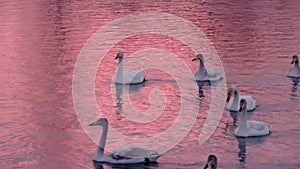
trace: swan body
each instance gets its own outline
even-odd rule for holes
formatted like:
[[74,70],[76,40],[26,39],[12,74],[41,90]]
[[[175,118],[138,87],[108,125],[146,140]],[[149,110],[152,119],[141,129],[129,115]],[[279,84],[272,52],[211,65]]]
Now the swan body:
[[131,85],[144,83],[146,79],[145,75],[143,73],[136,71],[127,71],[123,70],[123,57],[124,55],[122,51],[119,51],[115,59],[119,59],[119,63],[117,72],[117,76],[115,80],[115,83],[118,84]]
[[294,55],[291,64],[294,64],[294,67],[291,68],[287,76],[290,77],[295,78],[299,78],[300,76],[300,70],[298,56],[296,55]]
[[251,120],[252,121],[247,121],[246,124],[247,132],[244,132],[238,128],[234,131],[235,136],[244,137],[264,136],[269,134],[270,132],[270,126],[264,122]]
[[154,151],[137,147],[133,147],[129,146],[122,147],[114,151],[110,154],[106,155],[103,154],[105,146],[108,128],[108,123],[107,119],[103,118],[100,118],[100,119],[90,125],[90,126],[94,126],[99,125],[103,127],[103,130],[99,145],[94,155],[93,160],[97,162],[107,163],[114,164],[124,164],[143,163],[147,163],[156,162],[157,160],[161,155],[158,153]]
[[[247,111],[253,111],[256,107],[256,102],[254,98],[252,96],[246,95],[243,96],[239,95],[237,88],[235,86],[232,86],[228,89],[228,93],[227,100],[226,100],[228,103],[226,108],[228,109],[226,110],[238,112],[240,108],[240,104],[238,103],[242,100],[240,99],[245,99],[247,102]],[[232,99],[231,96],[234,95],[234,96]]]
[[247,113],[246,109],[247,105],[247,101],[244,99],[243,98],[240,102],[241,106],[240,110],[241,114],[240,118],[240,122],[239,126],[235,129],[234,134],[239,137],[249,137],[264,136],[270,134],[270,130],[271,126],[266,123],[259,121],[253,121],[247,120]]
[[[97,162],[115,164],[127,164],[146,163],[151,163],[156,162],[160,155],[158,153],[149,151],[149,154],[146,154],[147,150],[145,151],[145,149],[134,147],[126,147],[129,150],[125,150],[125,147],[122,147],[121,149],[125,152],[114,153],[114,152],[110,154],[101,156],[102,157],[96,156],[95,155],[93,160]],[[138,154],[138,152],[142,152],[143,153],[142,154]],[[143,152],[145,153],[144,155]]]
[[198,81],[208,81],[213,82],[218,81],[222,79],[222,77],[221,73],[218,72],[211,68],[206,68],[204,64],[203,54],[202,56],[202,54],[198,54],[192,61],[199,60],[200,62],[199,68],[196,74],[195,75],[195,80]]

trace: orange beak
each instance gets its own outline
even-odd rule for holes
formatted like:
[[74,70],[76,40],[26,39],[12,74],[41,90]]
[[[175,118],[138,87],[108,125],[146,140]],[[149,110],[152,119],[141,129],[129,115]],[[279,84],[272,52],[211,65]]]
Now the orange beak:
[[117,59],[119,58],[119,54],[116,54],[118,55],[114,58]]
[[229,102],[230,98],[232,95],[232,94],[233,93],[229,92],[228,91],[227,96],[226,102]]

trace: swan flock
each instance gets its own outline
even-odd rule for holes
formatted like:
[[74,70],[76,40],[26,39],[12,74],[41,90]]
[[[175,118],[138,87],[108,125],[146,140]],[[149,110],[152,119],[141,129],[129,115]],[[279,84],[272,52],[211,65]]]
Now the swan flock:
[[[226,102],[228,103],[226,107],[227,110],[238,113],[239,117],[239,123],[234,132],[235,137],[256,137],[268,135],[271,133],[271,125],[261,121],[249,120],[247,114],[250,111],[254,111],[256,107],[256,101],[251,95],[239,95],[239,92],[236,86],[230,86],[228,89]],[[94,161],[99,162],[115,164],[149,163],[157,161],[161,154],[153,150],[129,146],[125,146],[118,149],[109,154],[104,154],[105,147],[108,130],[108,122],[106,118],[100,118],[89,126],[102,126],[102,132],[99,144],[93,158]],[[127,71],[123,70],[124,53],[119,50],[115,58],[119,60],[116,78],[114,81],[116,84],[129,85],[140,84],[146,82],[146,76],[139,71]],[[199,60],[199,68],[195,75],[195,80],[199,82],[207,81],[212,82],[222,80],[222,75],[213,69],[205,67],[203,55],[199,53],[192,61]],[[299,60],[297,55],[293,55],[291,64],[295,65],[290,70],[287,76],[293,78],[300,78]],[[214,155],[209,155],[207,162],[204,167],[204,169],[217,169],[217,157]]]

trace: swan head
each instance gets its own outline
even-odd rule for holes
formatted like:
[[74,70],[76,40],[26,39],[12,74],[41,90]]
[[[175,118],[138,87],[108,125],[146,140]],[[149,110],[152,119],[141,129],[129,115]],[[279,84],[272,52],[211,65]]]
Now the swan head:
[[108,122],[106,118],[101,118],[96,121],[90,124],[89,126],[97,126],[98,125],[104,127],[102,126],[107,126],[108,124]]
[[117,55],[116,55],[115,59],[122,58],[123,58],[124,54],[122,51],[118,51]]
[[299,60],[298,62],[298,56],[297,55],[293,55],[293,58],[291,64],[295,64],[293,63],[298,64]]
[[246,110],[247,104],[246,100],[245,99],[241,99],[240,103],[240,107],[239,112],[243,112],[241,111]]
[[230,86],[228,89],[226,102],[229,102],[230,99],[233,94],[236,94],[237,90],[236,86]]
[[206,168],[210,167],[210,169],[217,169],[217,157],[214,155],[209,155],[207,161],[206,165],[205,165],[204,169],[208,169]]
[[202,54],[198,54],[192,61],[199,60],[203,63],[204,63],[204,59]]

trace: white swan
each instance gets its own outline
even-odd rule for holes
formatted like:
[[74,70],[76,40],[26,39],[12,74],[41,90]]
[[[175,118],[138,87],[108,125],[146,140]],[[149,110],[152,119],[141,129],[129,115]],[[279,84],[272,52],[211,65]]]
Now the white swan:
[[[229,86],[226,102],[228,102],[227,106],[227,110],[232,111],[239,111],[240,107],[240,105],[239,103],[241,99],[243,99],[247,100],[248,105],[247,107],[247,111],[251,111],[255,109],[256,107],[256,102],[253,98],[252,96],[240,96],[236,87],[235,86],[231,86],[230,88]],[[234,95],[234,96],[232,99],[231,96]]]
[[[205,164],[204,169],[217,169],[217,157],[214,155],[209,155],[207,161],[206,166]],[[211,168],[208,168],[209,167]]]
[[198,54],[192,61],[199,60],[200,62],[199,69],[195,75],[195,80],[198,81],[212,81],[210,82],[218,81],[222,79],[222,77],[221,73],[218,72],[213,69],[209,68],[205,68],[203,55],[202,54]]
[[294,55],[292,60],[291,64],[294,64],[294,67],[290,69],[290,71],[288,75],[286,76],[290,77],[299,78],[300,76],[300,70],[298,56],[296,55]]
[[100,118],[100,119],[90,125],[90,126],[94,126],[99,125],[103,127],[103,130],[99,145],[94,155],[93,160],[99,162],[114,164],[122,164],[143,163],[147,163],[156,162],[156,161],[161,155],[158,153],[154,151],[136,147],[129,147],[131,146],[122,147],[114,151],[110,154],[108,155],[104,155],[103,153],[105,148],[106,140],[108,129],[108,122],[106,118]]
[[239,126],[235,129],[234,134],[239,137],[247,137],[264,136],[270,134],[270,125],[260,121],[251,121],[247,120],[247,110],[246,112],[247,107],[247,103],[246,99],[241,99],[240,104],[240,108],[239,112],[241,112]]
[[115,83],[118,84],[124,84],[128,85],[139,84],[144,83],[146,79],[144,74],[140,72],[136,71],[124,71],[123,68],[123,57],[124,55],[122,51],[118,51],[117,55],[115,59],[119,59],[119,63],[117,72],[117,76],[115,80]]

